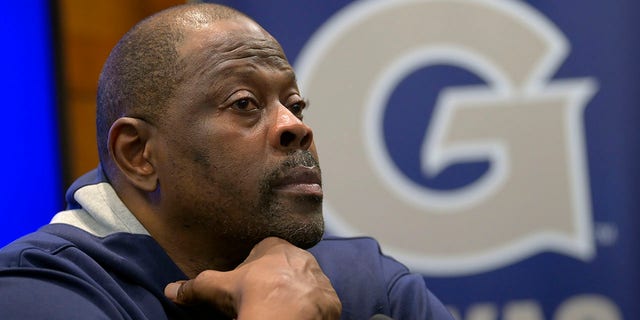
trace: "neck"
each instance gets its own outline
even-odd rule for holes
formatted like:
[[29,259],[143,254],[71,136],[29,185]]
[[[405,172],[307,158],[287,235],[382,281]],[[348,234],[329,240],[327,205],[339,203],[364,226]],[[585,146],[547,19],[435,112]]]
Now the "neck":
[[228,271],[233,269],[243,262],[248,255],[253,246],[247,245],[237,240],[217,238],[215,232],[204,230],[193,230],[194,228],[184,226],[179,223],[164,223],[156,217],[153,219],[140,219],[142,223],[152,236],[166,252],[174,262],[189,278],[193,278],[203,271],[207,270]]
[[134,192],[123,192],[120,197],[125,204],[150,234],[159,244],[174,262],[189,278],[193,278],[203,271],[208,270],[227,271],[236,268],[248,255],[253,246],[237,240],[216,238],[216,232],[199,228],[195,226],[185,226],[181,222],[168,219],[159,209],[152,206],[142,197],[131,196]]
[[[228,271],[233,269],[243,262],[246,257],[252,248],[240,248],[236,246],[230,246],[223,248],[214,245],[202,246],[202,240],[195,240],[180,236],[176,233],[169,237],[160,235],[156,236],[150,231],[151,234],[176,264],[189,278],[193,278],[203,271],[207,270]],[[221,241],[215,241],[215,243],[226,243]],[[214,239],[210,240],[213,244]]]

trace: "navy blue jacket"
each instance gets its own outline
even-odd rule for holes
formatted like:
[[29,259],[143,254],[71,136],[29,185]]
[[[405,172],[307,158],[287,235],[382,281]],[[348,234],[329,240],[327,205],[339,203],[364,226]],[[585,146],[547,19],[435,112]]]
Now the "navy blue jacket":
[[[184,274],[121,202],[99,170],[95,170],[75,182],[67,194],[68,209],[57,214],[49,225],[10,244],[0,250],[0,319],[185,319],[225,319],[205,306],[180,307],[166,298],[163,291],[167,283],[187,279]],[[385,314],[395,319],[452,319],[446,309],[426,287],[422,276],[409,273],[406,267],[381,253],[377,242],[370,238],[343,238],[327,237],[309,251],[314,255],[336,290],[343,306],[342,319],[368,319],[375,314]]]

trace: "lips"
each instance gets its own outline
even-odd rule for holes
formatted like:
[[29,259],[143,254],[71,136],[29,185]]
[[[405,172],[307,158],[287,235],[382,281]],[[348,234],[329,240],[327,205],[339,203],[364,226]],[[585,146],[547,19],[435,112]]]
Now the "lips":
[[297,166],[288,170],[272,183],[272,189],[277,192],[294,193],[292,194],[307,195],[322,196],[322,187],[320,169],[316,166],[311,167],[301,166]]

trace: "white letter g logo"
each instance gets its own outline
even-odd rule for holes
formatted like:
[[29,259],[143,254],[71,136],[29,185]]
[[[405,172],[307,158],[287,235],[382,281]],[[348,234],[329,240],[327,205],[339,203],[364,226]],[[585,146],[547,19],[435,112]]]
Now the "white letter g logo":
[[[400,1],[363,1],[347,7],[327,22],[305,47],[296,65],[302,89],[316,106],[308,113],[322,156],[327,199],[325,210],[329,227],[342,235],[367,234],[375,236],[387,251],[416,269],[432,275],[468,274],[499,267],[544,250],[552,250],[584,259],[593,256],[593,248],[583,140],[582,111],[597,87],[590,79],[549,80],[568,52],[566,41],[550,22],[527,6],[513,1],[479,0],[404,0]],[[491,167],[481,178],[461,188],[444,191],[425,187],[409,180],[391,160],[384,142],[383,117],[390,96],[400,81],[414,70],[436,65],[449,65],[463,68],[482,78],[487,85],[447,88],[440,93],[424,137],[421,152],[422,175],[433,177],[452,164],[473,161],[488,161]]]

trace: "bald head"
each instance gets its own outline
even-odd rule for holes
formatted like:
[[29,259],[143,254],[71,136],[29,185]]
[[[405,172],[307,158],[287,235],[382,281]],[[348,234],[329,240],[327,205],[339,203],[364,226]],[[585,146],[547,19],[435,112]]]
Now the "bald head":
[[100,75],[98,86],[96,123],[99,155],[101,163],[108,164],[109,160],[107,141],[110,128],[114,121],[123,116],[141,118],[153,124],[161,121],[160,115],[167,109],[167,103],[172,97],[178,84],[184,79],[184,61],[180,59],[179,48],[185,39],[185,32],[202,28],[220,20],[235,19],[250,19],[245,15],[228,7],[212,4],[188,4],[167,9],[145,19],[132,28],[115,46],[107,60]]

